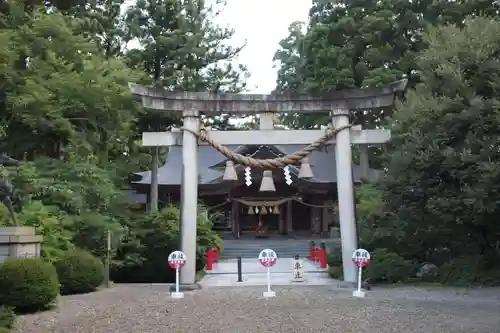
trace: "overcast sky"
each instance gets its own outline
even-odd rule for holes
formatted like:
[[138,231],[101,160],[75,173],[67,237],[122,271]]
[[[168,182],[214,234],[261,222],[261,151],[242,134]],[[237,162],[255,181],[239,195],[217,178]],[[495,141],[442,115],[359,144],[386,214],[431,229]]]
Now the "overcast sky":
[[251,75],[248,87],[250,92],[259,93],[267,93],[274,89],[276,80],[276,71],[273,67],[272,59],[277,48],[279,41],[287,36],[288,25],[295,21],[307,21],[309,11],[312,1],[308,0],[227,0],[227,5],[218,19],[218,24],[236,29],[233,41],[234,45],[242,45],[246,39],[247,45],[240,55],[239,62],[247,65]]
[[[269,93],[274,89],[276,81],[276,70],[273,66],[273,57],[278,48],[280,41],[288,36],[288,26],[295,21],[307,21],[312,0],[226,0],[227,4],[215,21],[222,27],[229,27],[235,30],[235,34],[230,43],[236,46],[246,45],[240,55],[238,62],[247,66],[251,76],[248,82],[248,93]],[[126,0],[122,10],[135,3],[135,0]],[[137,47],[136,42],[132,41],[128,47]],[[215,0],[207,0],[208,3]]]

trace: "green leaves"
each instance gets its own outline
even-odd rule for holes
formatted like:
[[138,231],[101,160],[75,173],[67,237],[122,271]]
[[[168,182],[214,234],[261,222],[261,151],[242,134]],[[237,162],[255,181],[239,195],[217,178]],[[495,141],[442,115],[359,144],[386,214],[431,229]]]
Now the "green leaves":
[[[399,104],[393,118],[393,133],[392,148],[388,153],[388,174],[383,184],[386,209],[407,221],[407,236],[418,232],[422,240],[419,246],[421,252],[433,251],[438,245],[450,249],[453,255],[467,254],[471,251],[491,251],[495,246],[495,238],[500,230],[497,221],[500,211],[498,200],[500,196],[500,152],[498,148],[499,109],[498,104],[498,86],[500,82],[499,33],[500,25],[496,20],[480,18],[466,20],[463,28],[448,26],[430,29],[425,38],[430,47],[417,57],[422,81],[413,91],[408,92],[405,102]],[[470,243],[471,247],[463,247],[464,242]]]

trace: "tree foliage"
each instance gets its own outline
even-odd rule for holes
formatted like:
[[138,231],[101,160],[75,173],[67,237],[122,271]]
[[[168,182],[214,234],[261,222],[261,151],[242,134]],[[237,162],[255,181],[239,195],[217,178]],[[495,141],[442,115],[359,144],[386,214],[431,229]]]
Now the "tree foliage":
[[[156,85],[172,90],[224,92],[240,92],[245,88],[246,68],[241,65],[235,65],[236,58],[241,49],[230,46],[227,42],[235,32],[217,25],[212,20],[218,13],[219,0],[209,7],[204,0],[189,1],[169,0],[154,1],[146,0],[138,0],[136,5],[129,8],[125,14],[125,40],[131,45],[138,44],[139,48],[133,46],[126,54],[127,60],[131,67],[139,69],[147,73],[151,81]],[[145,128],[153,126],[157,129],[179,123],[179,119],[167,119],[152,114],[141,118],[141,125]],[[227,127],[228,119],[219,116],[216,121],[224,123]]]
[[[385,151],[372,148],[371,165],[387,170],[386,178],[378,186],[364,185],[358,191],[358,214],[361,245],[370,250],[380,249],[390,257],[396,253],[406,260],[417,262],[428,261],[443,267],[439,270],[441,282],[455,283],[466,267],[473,267],[462,283],[488,283],[497,281],[500,243],[497,219],[499,215],[498,205],[500,168],[498,164],[499,76],[498,6],[490,1],[353,1],[313,1],[308,26],[295,22],[290,26],[289,34],[281,43],[274,59],[278,62],[277,92],[326,93],[333,89],[373,87],[403,78],[409,79],[409,91],[395,109],[367,110],[353,114],[352,121],[365,127],[392,127],[393,136]],[[329,122],[329,115],[287,115],[282,116],[284,123],[293,128],[314,128]],[[487,282],[481,276],[490,277]]]
[[498,203],[500,195],[499,183],[500,171],[498,144],[500,70],[499,35],[500,23],[497,19],[469,17],[462,24],[431,27],[423,37],[428,46],[416,59],[421,82],[408,92],[405,100],[399,103],[392,117],[393,139],[385,157],[387,174],[368,201],[366,197],[368,190],[359,191],[365,195],[357,210],[363,212],[360,219],[360,235],[362,246],[370,250],[382,248],[419,263],[428,262],[440,266],[435,277],[441,282],[462,285],[499,283],[500,233],[497,221],[500,211]]
[[[351,1],[338,0],[334,1],[314,0],[310,10],[307,31],[303,31],[304,24],[297,22],[292,23],[289,29],[289,36],[282,40],[275,56],[279,70],[276,90],[281,91],[293,91],[313,93],[324,93],[336,89],[372,87],[389,83],[405,77],[409,79],[411,88],[420,80],[416,66],[416,55],[426,47],[426,42],[421,38],[426,25],[437,25],[450,23],[461,24],[467,15],[496,16],[498,8],[490,1],[433,1],[429,0],[407,1],[388,0],[384,1],[361,0]],[[293,128],[312,128],[329,122],[328,115],[284,115],[284,122]],[[368,127],[380,126],[384,124],[384,119],[390,114],[390,110],[385,109],[380,111],[367,110],[353,114],[355,123]]]
[[[162,85],[171,90],[228,91],[238,92],[245,88],[246,69],[234,60],[241,48],[231,48],[227,42],[234,32],[219,27],[211,21],[217,10],[200,1],[165,0],[158,2],[140,1],[130,6],[121,14],[122,0],[61,1],[31,2],[14,0],[0,3],[0,152],[20,161],[20,166],[0,167],[0,176],[12,180],[20,199],[15,206],[17,219],[23,225],[35,227],[44,237],[42,256],[53,263],[75,248],[84,249],[103,259],[107,251],[106,234],[111,231],[113,264],[115,268],[146,263],[143,246],[153,246],[153,239],[162,228],[168,234],[176,234],[178,220],[165,224],[148,225],[145,221],[151,218],[140,205],[129,202],[127,195],[131,173],[148,169],[152,159],[150,152],[140,147],[139,139],[144,130],[161,129],[175,123],[176,119],[151,116],[133,99],[128,86],[129,82]],[[212,231],[210,224],[202,224],[200,243],[214,247],[220,241]],[[0,225],[10,224],[8,212],[0,205]],[[166,239],[168,249],[177,249],[176,237]],[[227,116],[218,120],[221,127],[228,126]],[[143,230],[151,227],[159,230]]]
[[500,113],[499,102],[500,76],[499,38],[500,24],[497,20],[482,18],[468,18],[463,29],[454,25],[430,29],[425,38],[430,47],[417,58],[422,82],[407,94],[407,100],[399,105],[393,119],[394,138],[388,161],[388,174],[383,184],[388,208],[395,213],[394,218],[404,227],[406,248],[412,255],[429,256],[438,246],[447,248],[452,256],[468,254],[494,255],[500,231],[497,221],[500,211],[498,203],[500,172],[498,140]]

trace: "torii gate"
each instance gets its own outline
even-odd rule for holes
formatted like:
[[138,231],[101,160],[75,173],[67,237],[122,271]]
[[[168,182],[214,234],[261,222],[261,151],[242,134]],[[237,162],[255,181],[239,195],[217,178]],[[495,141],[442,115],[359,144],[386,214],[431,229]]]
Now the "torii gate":
[[[277,95],[241,94],[198,92],[170,92],[166,90],[130,84],[131,93],[141,96],[143,108],[161,112],[172,112],[183,116],[183,130],[175,129],[168,132],[153,132],[143,133],[143,146],[165,146],[182,145],[181,222],[181,250],[190,258],[181,271],[181,283],[185,285],[194,284],[196,272],[195,264],[197,231],[198,179],[198,145],[208,140],[223,145],[273,145],[296,144],[309,145],[320,137],[324,138],[323,143],[290,156],[296,163],[323,144],[335,144],[338,201],[344,277],[345,281],[355,283],[357,279],[356,269],[351,262],[351,255],[357,247],[357,233],[355,217],[354,187],[352,171],[352,159],[351,144],[369,145],[387,142],[390,138],[390,130],[365,130],[350,128],[350,110],[371,110],[391,106],[394,102],[396,94],[405,90],[407,81],[403,80],[378,88],[335,91],[319,98],[305,95]],[[274,130],[273,125],[274,113],[311,113],[330,111],[333,129],[327,134],[322,130]],[[200,118],[202,114],[213,116],[219,114],[260,114],[260,129],[256,131],[210,131],[200,132]],[[278,158],[271,167],[268,162],[265,167],[275,168],[284,166],[291,159]],[[367,157],[364,153],[361,162],[363,170],[368,169]],[[228,151],[224,152],[213,146],[230,158],[235,158]]]

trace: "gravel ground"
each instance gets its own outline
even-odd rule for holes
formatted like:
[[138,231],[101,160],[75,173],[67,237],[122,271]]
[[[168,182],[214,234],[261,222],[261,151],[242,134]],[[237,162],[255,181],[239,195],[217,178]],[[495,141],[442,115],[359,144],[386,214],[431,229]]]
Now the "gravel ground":
[[58,308],[41,313],[19,317],[18,325],[19,332],[30,333],[137,333],[174,332],[212,333],[319,332],[396,333],[472,332],[491,333],[500,332],[500,289],[483,289],[467,291],[447,289],[401,288],[378,288],[369,293],[365,299],[355,299],[351,297],[351,291],[324,286],[311,287],[305,286],[275,288],[278,298],[267,300],[262,298],[263,287],[225,288],[208,288],[188,293],[183,300],[171,300],[167,293],[168,287],[160,285],[117,285],[112,288],[91,294],[65,297],[61,298]]

